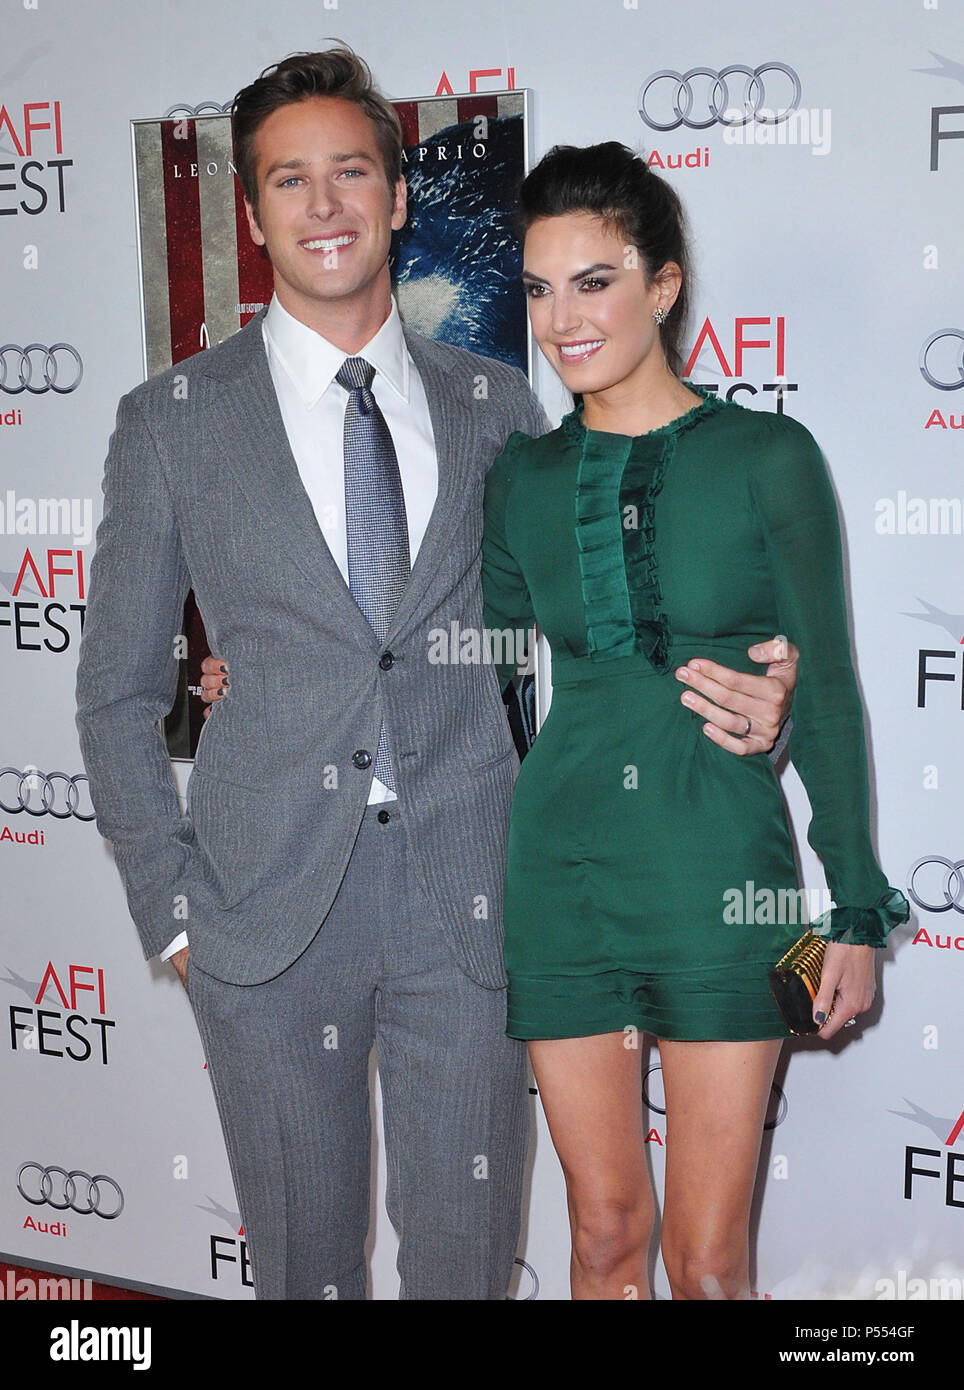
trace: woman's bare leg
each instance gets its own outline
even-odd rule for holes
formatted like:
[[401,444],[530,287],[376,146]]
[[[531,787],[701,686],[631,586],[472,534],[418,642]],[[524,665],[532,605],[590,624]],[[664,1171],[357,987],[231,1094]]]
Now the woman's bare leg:
[[757,1042],[659,1042],[666,1104],[666,1174],[662,1231],[662,1253],[674,1300],[749,1298],[748,1224],[765,1114],[781,1041]]
[[572,1237],[571,1284],[573,1300],[649,1299],[647,1260],[654,1218],[654,1201],[644,1150],[640,1055],[637,1035],[620,1032],[581,1038],[529,1042],[529,1053],[552,1138],[565,1175]]

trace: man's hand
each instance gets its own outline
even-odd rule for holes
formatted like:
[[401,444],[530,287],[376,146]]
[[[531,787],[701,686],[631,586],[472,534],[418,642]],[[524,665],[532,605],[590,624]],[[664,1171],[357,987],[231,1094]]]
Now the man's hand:
[[676,678],[691,687],[680,697],[683,704],[704,718],[703,733],[718,745],[739,756],[767,752],[773,747],[781,726],[789,714],[796,680],[799,651],[787,638],[779,635],[769,641],[747,649],[751,659],[767,666],[766,675],[747,675],[707,659],[700,658],[675,671]]
[[212,702],[222,699],[229,687],[228,670],[226,663],[213,656],[208,656],[203,660],[201,668],[201,698],[209,706],[204,712],[205,719],[210,715]]
[[187,945],[169,957],[169,961],[174,967],[182,983],[186,987],[186,969],[187,961],[191,948]]

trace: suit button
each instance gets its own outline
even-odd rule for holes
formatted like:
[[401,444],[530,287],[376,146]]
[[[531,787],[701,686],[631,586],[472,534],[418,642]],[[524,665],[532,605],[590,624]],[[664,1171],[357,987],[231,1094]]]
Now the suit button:
[[393,655],[390,651],[384,653],[380,658],[378,663],[381,669],[386,671],[392,668],[394,661]]
[[369,751],[362,749],[353,753],[352,758],[353,765],[360,770],[368,769],[372,762],[372,756]]
[[377,819],[379,823],[384,824],[388,823],[390,819],[390,813],[385,810],[380,810],[377,814]]

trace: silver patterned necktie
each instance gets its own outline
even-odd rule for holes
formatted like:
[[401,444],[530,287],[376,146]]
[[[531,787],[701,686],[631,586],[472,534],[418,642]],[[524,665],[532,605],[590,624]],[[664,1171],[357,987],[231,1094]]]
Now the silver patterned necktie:
[[[344,471],[349,589],[380,643],[384,643],[411,571],[406,509],[397,459],[391,434],[371,389],[376,369],[362,357],[348,357],[334,378],[349,392],[344,421]],[[375,759],[374,776],[395,792],[387,732],[383,722]]]

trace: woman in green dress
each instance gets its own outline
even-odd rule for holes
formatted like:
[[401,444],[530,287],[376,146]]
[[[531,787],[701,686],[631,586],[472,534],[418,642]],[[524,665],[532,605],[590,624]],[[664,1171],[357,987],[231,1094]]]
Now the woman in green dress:
[[782,795],[768,759],[734,757],[706,735],[698,714],[680,719],[678,681],[701,652],[749,672],[748,646],[784,632],[802,651],[790,751],[812,801],[811,843],[821,856],[836,906],[820,924],[829,940],[814,1016],[827,1039],[870,1006],[874,993],[874,949],[908,912],[903,896],[889,888],[871,849],[863,717],[850,657],[835,503],[820,452],[806,428],[786,416],[730,404],[678,377],[688,268],[683,219],[676,193],[625,146],[610,143],[585,149],[556,147],[523,185],[524,279],[534,337],[578,404],[558,429],[538,439],[513,434],[490,471],[486,488],[482,578],[488,629],[540,628],[552,649],[552,701],[548,717],[521,769],[512,806],[505,911],[510,1035],[527,1040],[538,1088],[566,1178],[572,1237],[571,1288],[576,1299],[648,1298],[647,1261],[655,1209],[644,1151],[639,1034],[658,1039],[666,1099],[667,1135],[662,1254],[674,1298],[748,1297],[748,1221],[765,1109],[785,1028],[768,988],[767,972],[804,929],[795,913],[797,877]]

